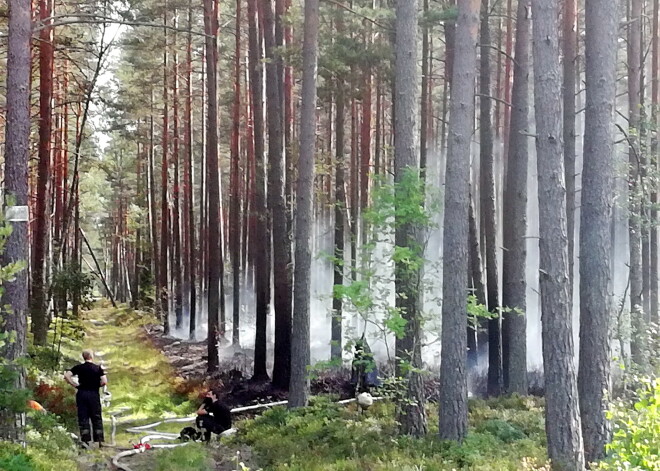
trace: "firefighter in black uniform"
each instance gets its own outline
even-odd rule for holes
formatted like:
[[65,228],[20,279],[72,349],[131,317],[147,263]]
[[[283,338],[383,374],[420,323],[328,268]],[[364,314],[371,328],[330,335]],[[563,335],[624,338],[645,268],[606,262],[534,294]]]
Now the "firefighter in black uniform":
[[232,419],[230,409],[220,401],[220,391],[216,390],[211,390],[206,395],[203,403],[197,411],[196,425],[203,431],[203,435],[204,441],[209,442],[212,433],[220,434],[232,427]]
[[[81,440],[87,447],[92,439],[99,444],[99,448],[103,446],[104,438],[100,396],[99,389],[107,384],[107,378],[102,367],[93,362],[93,356],[92,352],[88,350],[84,350],[82,354],[84,362],[75,366],[69,370],[65,372],[64,379],[71,385],[77,389],[76,401]],[[73,380],[73,376],[78,376],[78,384]]]

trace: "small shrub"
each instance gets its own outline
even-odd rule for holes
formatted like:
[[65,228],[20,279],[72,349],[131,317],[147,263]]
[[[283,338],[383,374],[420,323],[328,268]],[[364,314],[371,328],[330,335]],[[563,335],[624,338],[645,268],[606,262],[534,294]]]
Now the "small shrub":
[[629,402],[620,401],[613,406],[608,415],[613,425],[613,435],[612,442],[606,447],[611,456],[599,465],[599,470],[660,470],[660,377],[653,380],[646,380],[637,393],[638,398],[631,409]]
[[505,443],[510,443],[525,438],[525,434],[518,428],[506,421],[497,419],[492,419],[481,424],[477,428],[477,432],[484,433],[488,433],[496,437]]
[[11,444],[4,442],[0,442],[0,470],[9,471],[34,471],[33,461],[24,451],[20,446]]

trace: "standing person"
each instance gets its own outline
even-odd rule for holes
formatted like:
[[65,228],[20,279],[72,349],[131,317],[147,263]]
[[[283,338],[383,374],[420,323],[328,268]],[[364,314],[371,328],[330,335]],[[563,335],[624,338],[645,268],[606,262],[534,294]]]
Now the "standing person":
[[[99,388],[106,385],[108,381],[103,368],[93,362],[93,353],[89,350],[83,350],[82,355],[84,362],[75,366],[69,370],[65,372],[64,379],[71,385],[77,389],[76,400],[81,441],[88,447],[93,435],[93,440],[99,444],[99,448],[103,446],[104,436]],[[78,384],[73,380],[73,376],[78,376]],[[90,429],[90,420],[91,422],[91,432]]]
[[229,408],[219,400],[221,393],[217,390],[210,390],[206,395],[204,401],[197,412],[198,416],[196,420],[196,426],[204,431],[204,441],[210,441],[211,433],[219,434],[231,428],[232,424],[231,412]]

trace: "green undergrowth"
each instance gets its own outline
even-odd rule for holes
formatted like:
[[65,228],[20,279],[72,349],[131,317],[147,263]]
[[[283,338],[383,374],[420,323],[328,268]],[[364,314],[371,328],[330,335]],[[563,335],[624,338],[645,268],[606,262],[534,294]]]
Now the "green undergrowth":
[[611,405],[608,417],[613,423],[613,437],[611,442],[607,447],[609,457],[595,469],[611,471],[626,470],[646,470],[653,471],[660,470],[660,378],[643,380],[632,401],[620,400]]
[[208,470],[213,469],[213,463],[204,444],[194,443],[189,445],[156,452],[154,461],[155,463],[154,471],[169,471],[192,470]]
[[243,424],[235,441],[251,446],[264,470],[335,471],[423,470],[427,471],[460,469],[481,470],[541,470],[547,459],[543,431],[542,402],[531,398],[508,398],[490,401],[473,401],[470,405],[470,433],[462,445],[439,441],[437,437],[437,408],[429,407],[430,434],[421,439],[398,435],[394,406],[389,403],[376,403],[367,413],[361,414],[352,406],[345,407],[336,405],[328,397],[317,397],[310,407],[293,411],[277,408],[264,413],[261,417]]
[[23,447],[5,442],[0,442],[0,470],[5,471],[75,471],[79,469],[76,462],[77,450],[66,428],[60,424],[56,416],[44,414],[37,412],[28,412],[28,424],[25,437],[27,446]]

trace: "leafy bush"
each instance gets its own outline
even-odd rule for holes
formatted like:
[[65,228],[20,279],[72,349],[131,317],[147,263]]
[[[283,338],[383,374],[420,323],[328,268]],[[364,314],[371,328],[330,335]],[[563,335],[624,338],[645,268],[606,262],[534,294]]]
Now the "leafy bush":
[[638,392],[638,398],[632,409],[629,403],[622,400],[614,404],[608,415],[613,425],[613,436],[612,441],[607,447],[610,457],[599,465],[601,470],[660,470],[660,377],[653,380],[646,380],[644,385]]

